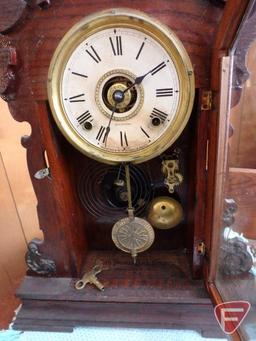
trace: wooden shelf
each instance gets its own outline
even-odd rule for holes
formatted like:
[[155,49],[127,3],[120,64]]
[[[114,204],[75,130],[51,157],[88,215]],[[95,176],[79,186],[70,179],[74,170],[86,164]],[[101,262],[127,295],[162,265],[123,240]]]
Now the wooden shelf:
[[206,336],[220,336],[221,333],[213,314],[213,307],[205,289],[202,280],[192,280],[187,257],[181,250],[173,251],[150,251],[139,255],[136,266],[133,264],[130,255],[118,251],[89,251],[84,264],[84,270],[90,270],[99,259],[108,268],[98,275],[98,279],[104,284],[106,290],[102,292],[90,285],[79,291],[74,288],[75,278],[58,278],[26,277],[17,294],[22,299],[23,305],[14,324],[14,328],[25,330],[72,331],[74,326],[110,326],[178,328],[197,330]]
[[133,264],[129,254],[125,254],[117,250],[118,251],[95,251],[89,252],[84,265],[83,272],[88,271],[100,260],[107,269],[103,271],[97,276],[106,289],[102,292],[91,285],[86,286],[83,290],[79,291],[74,288],[74,284],[77,279],[67,278],[53,278],[27,277],[16,295],[25,299],[30,299],[51,300],[60,300],[106,302],[145,302],[181,303],[179,302],[209,304],[209,299],[202,280],[193,280],[191,277],[187,257],[182,251],[156,251],[146,252],[138,256],[136,265]]

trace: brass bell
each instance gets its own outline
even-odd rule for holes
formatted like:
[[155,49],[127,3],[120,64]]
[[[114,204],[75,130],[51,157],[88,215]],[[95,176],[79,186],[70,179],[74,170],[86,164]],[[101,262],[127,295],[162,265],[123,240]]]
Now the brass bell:
[[169,229],[174,227],[178,225],[182,221],[183,217],[183,209],[180,203],[176,200],[166,196],[158,197],[152,200],[149,206],[148,211],[148,215],[147,219],[152,226],[159,229]]

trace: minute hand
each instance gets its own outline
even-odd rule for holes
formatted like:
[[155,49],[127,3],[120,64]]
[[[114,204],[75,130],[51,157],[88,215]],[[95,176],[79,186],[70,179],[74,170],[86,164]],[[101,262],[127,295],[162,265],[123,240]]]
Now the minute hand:
[[144,78],[151,73],[151,75],[153,75],[157,72],[159,71],[166,66],[165,62],[160,63],[158,66],[157,66],[152,69],[143,75],[142,76],[136,77],[134,83],[133,83],[127,88],[122,92],[124,93],[126,92],[135,85],[137,85],[141,84]]

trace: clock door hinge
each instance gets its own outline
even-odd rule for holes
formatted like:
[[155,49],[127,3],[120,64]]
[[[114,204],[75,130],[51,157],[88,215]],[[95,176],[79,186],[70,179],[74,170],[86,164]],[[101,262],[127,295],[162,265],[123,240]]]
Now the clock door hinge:
[[212,91],[210,90],[204,90],[202,91],[201,100],[201,110],[204,111],[208,111],[212,109]]

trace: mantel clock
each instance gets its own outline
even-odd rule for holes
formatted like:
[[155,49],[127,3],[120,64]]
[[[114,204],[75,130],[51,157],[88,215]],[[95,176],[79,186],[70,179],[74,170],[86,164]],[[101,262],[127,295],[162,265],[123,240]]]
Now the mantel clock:
[[[102,0],[87,4],[79,0],[74,4],[68,1],[21,1],[12,6],[4,3],[0,42],[0,95],[9,102],[10,111],[16,120],[30,122],[32,135],[21,140],[27,150],[28,166],[38,203],[38,214],[45,241],[33,240],[29,243],[26,258],[28,273],[17,294],[23,304],[13,327],[17,329],[52,330],[71,331],[76,326],[93,325],[154,326],[196,329],[207,335],[222,335],[213,314],[213,304],[241,297],[246,285],[252,286],[256,251],[255,234],[242,220],[245,194],[238,196],[237,179],[245,179],[239,191],[246,186],[248,178],[255,180],[248,169],[255,167],[240,151],[244,131],[238,122],[256,123],[250,116],[232,121],[230,113],[240,108],[250,74],[247,61],[253,37],[251,29],[255,20],[255,1],[159,1],[155,3],[144,0],[129,3],[113,0],[109,9]],[[244,325],[233,336],[241,339],[252,333],[253,317],[252,312]],[[225,283],[237,288],[232,293]],[[253,300],[246,296],[249,301],[254,309]],[[247,152],[253,145],[248,142]]]

